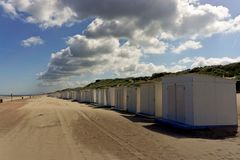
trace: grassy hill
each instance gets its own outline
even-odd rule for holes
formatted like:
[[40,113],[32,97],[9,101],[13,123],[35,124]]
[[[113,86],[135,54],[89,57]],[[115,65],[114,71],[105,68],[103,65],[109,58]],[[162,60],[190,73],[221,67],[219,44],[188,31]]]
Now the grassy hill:
[[226,77],[233,78],[239,80],[240,80],[240,62],[238,63],[234,63],[226,65],[222,65],[212,66],[201,67],[193,68],[193,69],[180,72],[178,73],[195,73],[206,74],[215,76]]
[[[97,80],[94,82],[89,84],[84,87],[75,88],[72,90],[85,89],[99,88],[110,87],[121,86],[138,85],[145,82],[158,80],[162,77],[166,75],[174,75],[192,73],[204,74],[222,77],[227,77],[233,79],[240,80],[240,62],[236,63],[234,63],[226,65],[208,66],[204,67],[198,67],[191,69],[186,70],[175,73],[169,73],[165,72],[161,73],[155,73],[151,76],[147,77],[131,77],[127,78],[107,79]],[[237,87],[240,92],[240,84],[239,82]]]

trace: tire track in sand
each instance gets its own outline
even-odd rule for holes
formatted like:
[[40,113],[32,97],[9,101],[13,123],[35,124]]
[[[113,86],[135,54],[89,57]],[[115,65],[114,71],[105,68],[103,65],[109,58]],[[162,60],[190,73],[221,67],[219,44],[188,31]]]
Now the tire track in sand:
[[[130,143],[126,142],[121,138],[115,134],[106,129],[105,127],[98,123],[94,120],[90,118],[87,114],[80,110],[77,110],[78,113],[82,115],[82,117],[86,119],[89,123],[93,125],[101,132],[110,138],[114,141],[119,145],[122,147],[137,158],[137,159],[142,160],[147,159],[145,158],[150,158],[149,156],[147,157],[139,151],[132,145]],[[157,158],[151,157],[151,159],[155,159]]]

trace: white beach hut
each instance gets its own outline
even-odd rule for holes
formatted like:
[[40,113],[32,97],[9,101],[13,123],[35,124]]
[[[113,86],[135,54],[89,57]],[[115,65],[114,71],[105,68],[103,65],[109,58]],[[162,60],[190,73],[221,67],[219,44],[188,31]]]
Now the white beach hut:
[[185,74],[187,75],[169,76],[163,78],[163,114],[161,119],[172,124],[189,128],[196,128],[216,126],[237,126],[238,122],[236,100],[236,94],[235,81],[217,77],[195,74]]
[[105,106],[107,106],[107,89],[100,89],[101,95],[101,101],[100,105]]
[[63,99],[63,91],[60,92],[60,97],[59,98]]
[[107,91],[106,93],[107,89],[97,89],[96,92],[96,97],[97,101],[96,99],[98,105],[105,106],[107,105]]
[[237,108],[239,114],[240,112],[240,93],[238,93],[237,96]]
[[127,111],[133,113],[139,113],[140,111],[140,87],[136,87],[130,86],[132,87],[128,87],[127,90]]
[[162,115],[162,82],[160,81],[153,81],[155,82],[151,82],[145,83],[140,85],[140,112],[141,114],[145,114],[147,115],[161,117]]
[[68,91],[62,91],[62,97],[63,99],[67,99],[68,97]]
[[101,94],[100,89],[96,89],[96,103],[99,104],[101,103]]
[[77,100],[77,91],[73,90],[75,91],[72,91],[72,100]]
[[76,98],[77,96],[76,100],[79,102],[82,102],[82,89],[81,91],[80,89],[76,91]]
[[71,91],[66,91],[66,99],[70,99],[70,95]]
[[91,101],[91,90],[89,89],[86,89],[82,90],[82,97],[83,95],[82,101],[86,103],[90,103]]
[[115,106],[115,88],[113,87],[111,87],[107,89],[107,106],[111,106],[111,107]]
[[91,102],[92,103],[96,103],[97,102],[96,93],[96,89],[90,89],[91,97],[90,103]]
[[69,91],[69,99],[73,99],[74,93],[74,91]]
[[126,111],[127,109],[127,87],[116,87],[115,90],[115,104],[114,108],[118,110],[122,110]]

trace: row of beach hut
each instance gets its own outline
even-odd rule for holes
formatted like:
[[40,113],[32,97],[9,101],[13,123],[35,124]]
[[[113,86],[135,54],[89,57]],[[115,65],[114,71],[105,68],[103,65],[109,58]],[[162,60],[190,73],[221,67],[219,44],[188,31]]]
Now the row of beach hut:
[[168,124],[183,128],[192,129],[215,127],[224,127],[237,128],[238,124],[238,119],[236,99],[236,81],[217,77],[195,74],[185,74],[187,75],[167,76],[162,78],[161,80],[144,83],[137,86],[123,86],[95,89],[83,89],[75,91],[69,90],[53,93],[52,92],[51,96],[60,98],[73,100],[86,103],[92,103],[98,106],[109,106],[117,110],[125,111],[137,114],[147,115],[148,116],[153,117],[159,122]]

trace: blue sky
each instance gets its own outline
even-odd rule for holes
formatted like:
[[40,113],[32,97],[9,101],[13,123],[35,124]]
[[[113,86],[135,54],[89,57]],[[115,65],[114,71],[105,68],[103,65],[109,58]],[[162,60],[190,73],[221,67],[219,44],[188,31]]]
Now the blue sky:
[[[105,8],[102,9],[97,0],[90,1],[94,4],[86,4],[82,1],[72,0],[71,4],[55,1],[45,11],[46,1],[33,0],[31,6],[28,0],[11,1],[4,0],[0,2],[0,58],[0,94],[23,94],[47,92],[68,87],[74,87],[86,84],[100,78],[108,78],[134,76],[149,75],[155,72],[174,71],[205,65],[224,64],[235,62],[240,60],[240,17],[237,19],[240,14],[240,1],[236,0],[207,0],[193,1],[181,0],[178,4],[173,0],[172,3],[161,0],[152,0],[152,5],[149,4],[141,6],[141,4],[135,6],[129,4],[129,8],[123,7],[127,1],[123,0],[122,2],[116,1],[116,5],[109,0],[106,1]],[[170,6],[178,5],[181,7],[177,13],[175,9],[165,12],[161,6]],[[147,11],[152,10],[152,13],[145,12],[143,15],[137,13],[138,7]],[[194,26],[197,25],[192,23],[198,23],[202,26],[201,30],[194,30]],[[120,44],[118,40],[124,37],[128,41],[124,44]],[[182,18],[181,25],[177,26],[176,20],[180,17]],[[39,8],[39,11],[33,12],[31,7]],[[112,8],[117,7],[117,11],[108,9],[107,7]],[[95,10],[91,11],[94,6],[99,6]],[[141,0],[141,3],[149,3],[145,0]],[[146,17],[152,21],[147,22]],[[193,20],[199,18],[199,22]],[[58,10],[63,11],[58,14]],[[133,10],[131,6],[135,7]]]

